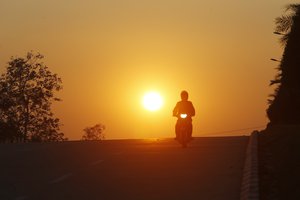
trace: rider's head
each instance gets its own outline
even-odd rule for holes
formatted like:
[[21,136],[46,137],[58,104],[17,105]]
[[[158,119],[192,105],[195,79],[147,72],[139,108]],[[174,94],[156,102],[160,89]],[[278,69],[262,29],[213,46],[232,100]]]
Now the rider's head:
[[181,92],[181,98],[183,101],[187,101],[188,99],[188,92],[184,90]]

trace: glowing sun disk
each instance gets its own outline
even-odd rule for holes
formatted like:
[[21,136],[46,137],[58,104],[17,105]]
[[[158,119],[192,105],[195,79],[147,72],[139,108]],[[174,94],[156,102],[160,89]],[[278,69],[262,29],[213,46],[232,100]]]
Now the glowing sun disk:
[[159,93],[155,92],[149,92],[145,94],[143,98],[143,105],[147,110],[152,111],[156,111],[160,109],[163,103],[162,97],[161,97]]

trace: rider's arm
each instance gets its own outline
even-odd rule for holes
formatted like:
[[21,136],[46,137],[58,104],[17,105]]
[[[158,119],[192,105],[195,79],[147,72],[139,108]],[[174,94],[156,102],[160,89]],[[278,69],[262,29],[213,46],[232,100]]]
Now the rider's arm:
[[178,103],[177,103],[173,110],[173,116],[177,117],[178,115]]
[[195,116],[195,109],[192,103],[193,102],[190,103],[191,107],[191,117]]

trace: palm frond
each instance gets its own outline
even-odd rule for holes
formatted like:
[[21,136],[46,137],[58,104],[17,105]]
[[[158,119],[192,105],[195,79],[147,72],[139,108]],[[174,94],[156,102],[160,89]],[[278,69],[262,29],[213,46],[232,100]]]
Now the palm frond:
[[270,106],[272,104],[274,100],[272,99],[267,99],[267,102]]
[[286,42],[287,43],[289,36],[289,34],[285,34],[287,35],[284,35],[279,39],[281,44],[283,45],[281,46],[285,46]]
[[275,22],[276,26],[275,31],[281,33],[287,33],[290,29],[292,27],[293,21],[293,16],[289,15],[282,15],[281,17],[277,17],[275,20]]
[[285,12],[289,12],[289,13],[276,18],[275,20],[276,28],[275,26],[275,31],[281,34],[280,42],[284,47],[287,42],[289,37],[290,30],[291,32],[291,27],[293,26],[294,18],[300,11],[300,4],[290,4],[285,7]]
[[281,82],[281,80],[277,79],[273,80],[271,80],[269,85],[271,86],[276,84],[280,84]]
[[290,4],[286,6],[285,11],[285,12],[290,11],[294,12],[295,14],[297,12],[300,7],[300,4]]

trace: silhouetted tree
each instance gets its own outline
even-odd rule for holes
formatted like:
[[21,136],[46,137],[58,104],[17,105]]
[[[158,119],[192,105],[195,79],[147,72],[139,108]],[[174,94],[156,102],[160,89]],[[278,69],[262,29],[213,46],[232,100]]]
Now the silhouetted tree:
[[36,54],[30,52],[26,54],[26,58],[19,57],[15,58],[12,57],[6,68],[6,72],[0,76],[0,136],[15,141],[59,141],[64,140],[64,134],[59,131],[59,119],[54,117],[51,109],[52,101],[57,101],[61,100],[54,96],[54,91],[58,91],[62,89],[61,80],[57,75],[52,73],[42,61],[43,57],[40,53]]
[[105,126],[101,124],[97,124],[94,126],[85,128],[84,130],[83,128],[84,134],[82,137],[82,140],[104,140],[105,138],[105,136],[103,132],[105,130]]
[[300,124],[300,4],[292,4],[287,7],[286,11],[290,11],[291,12],[280,17],[276,18],[275,23],[276,23],[276,27],[275,31],[280,33],[282,35],[281,39],[281,43],[285,46],[284,52],[278,69],[278,73],[274,80],[271,81],[271,85],[276,84],[278,85],[276,89],[274,94],[272,95],[273,99],[268,101],[270,104],[267,110],[267,114],[270,120],[270,124]]
[[20,133],[18,131],[17,127],[14,126],[16,125],[6,122],[0,121],[0,142],[13,142],[18,140],[19,137],[20,139]]

